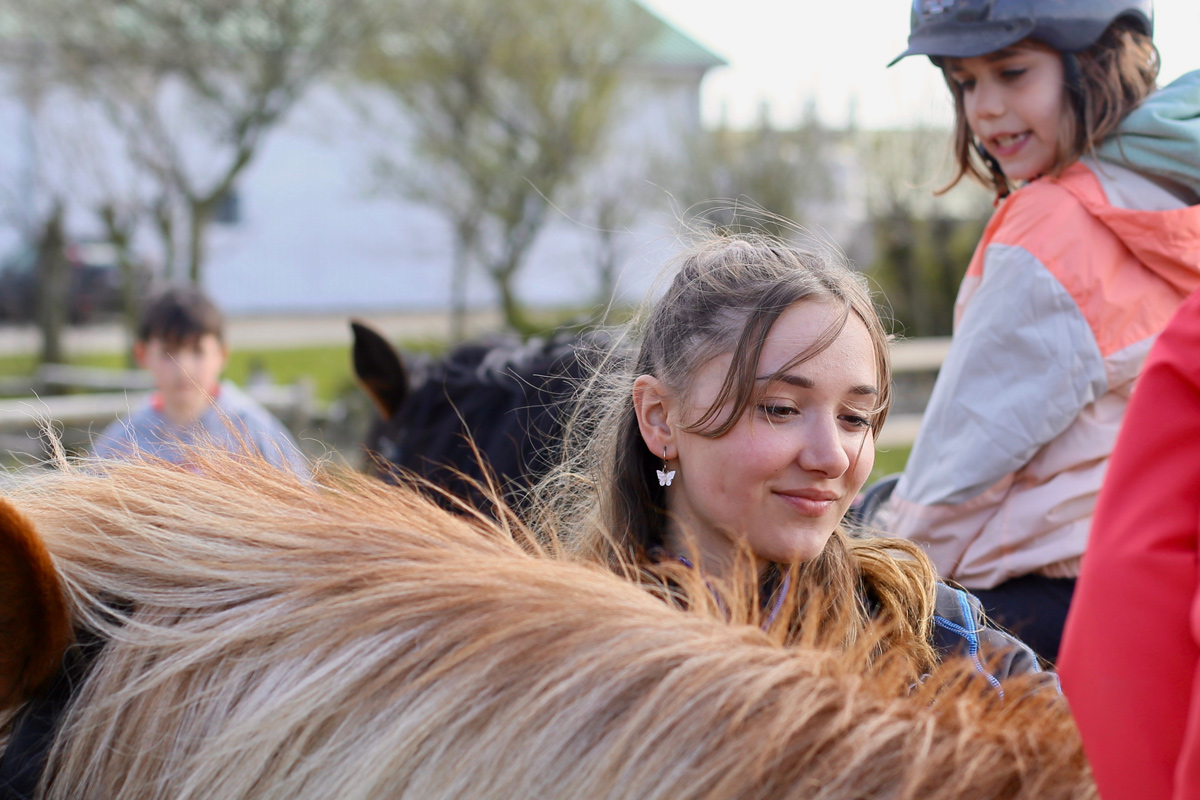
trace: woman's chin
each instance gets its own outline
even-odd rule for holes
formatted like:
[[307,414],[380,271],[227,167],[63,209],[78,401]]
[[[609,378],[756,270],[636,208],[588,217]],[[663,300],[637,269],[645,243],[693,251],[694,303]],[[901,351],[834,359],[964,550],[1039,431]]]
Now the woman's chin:
[[788,541],[779,543],[774,546],[766,546],[755,548],[755,552],[764,559],[778,563],[804,563],[818,558],[823,552],[832,532],[815,532],[797,537],[789,537]]

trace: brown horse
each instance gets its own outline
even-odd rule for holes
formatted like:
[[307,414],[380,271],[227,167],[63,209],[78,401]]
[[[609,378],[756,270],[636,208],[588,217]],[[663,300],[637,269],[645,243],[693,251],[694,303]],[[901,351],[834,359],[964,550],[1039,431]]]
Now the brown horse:
[[38,797],[125,800],[152,798],[777,798],[1095,798],[1095,793],[1072,721],[1061,697],[1008,684],[1005,701],[953,663],[916,686],[888,665],[829,650],[782,647],[757,628],[674,608],[611,573],[545,553],[514,528],[448,513],[409,489],[351,476],[323,476],[315,486],[256,463],[208,453],[197,475],[146,462],[62,469],[27,479],[0,507],[0,688],[11,750],[56,672],[72,633],[91,642],[54,731]]

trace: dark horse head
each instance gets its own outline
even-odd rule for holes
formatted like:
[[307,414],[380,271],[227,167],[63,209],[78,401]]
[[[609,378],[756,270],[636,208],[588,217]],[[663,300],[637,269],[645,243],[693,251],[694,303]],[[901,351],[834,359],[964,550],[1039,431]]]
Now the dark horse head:
[[354,336],[353,357],[355,373],[380,412],[365,441],[373,473],[391,481],[404,472],[414,473],[481,508],[489,508],[488,498],[477,488],[491,477],[509,505],[519,503],[521,492],[546,473],[561,453],[563,429],[577,385],[588,375],[586,353],[595,352],[600,334],[563,334],[526,341],[506,340],[458,345],[440,360],[421,358],[407,363],[385,338],[363,323],[351,322]]

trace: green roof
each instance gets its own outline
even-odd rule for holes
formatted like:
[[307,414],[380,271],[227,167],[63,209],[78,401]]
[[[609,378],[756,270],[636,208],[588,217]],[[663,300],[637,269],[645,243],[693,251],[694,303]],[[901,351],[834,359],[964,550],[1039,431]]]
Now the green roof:
[[635,1],[634,5],[649,18],[649,24],[654,25],[654,32],[644,51],[646,59],[654,63],[675,66],[689,66],[706,69],[727,65],[728,61],[678,29],[646,7]]

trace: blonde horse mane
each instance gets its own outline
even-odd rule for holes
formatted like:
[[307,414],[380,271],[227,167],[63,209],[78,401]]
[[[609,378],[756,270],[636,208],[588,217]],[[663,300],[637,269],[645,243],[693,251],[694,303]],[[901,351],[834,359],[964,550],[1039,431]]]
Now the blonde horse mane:
[[387,486],[352,476],[321,475],[313,485],[259,463],[210,452],[197,459],[198,475],[151,462],[69,467],[27,479],[9,498],[39,532],[65,589],[73,624],[109,640],[72,702],[55,742],[42,796],[51,800],[162,798],[595,798],[1095,798],[1095,793],[1074,727],[1062,698],[1009,685],[1004,702],[966,666],[952,664],[914,688],[898,673],[847,653],[778,645],[759,629],[672,607],[605,569],[570,563],[538,547],[515,528],[448,514],[410,488]]

